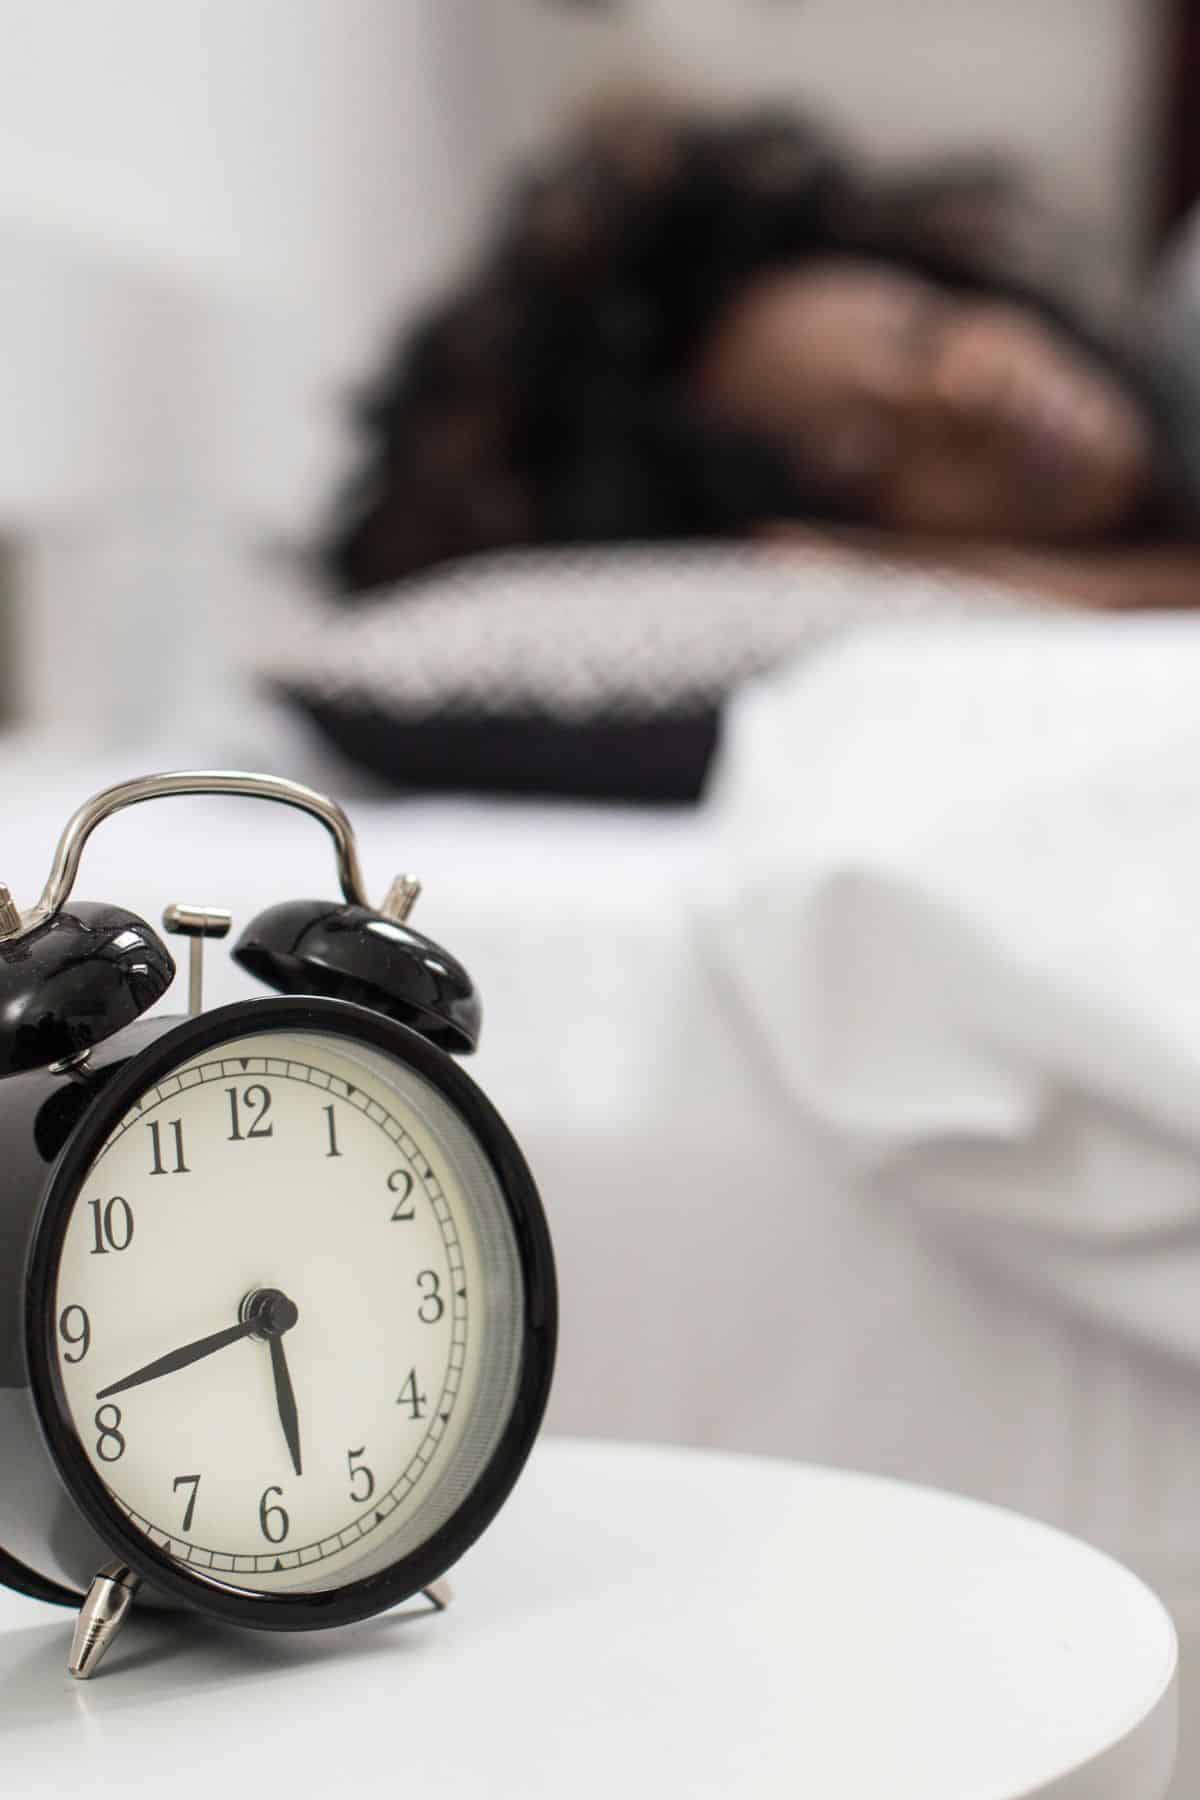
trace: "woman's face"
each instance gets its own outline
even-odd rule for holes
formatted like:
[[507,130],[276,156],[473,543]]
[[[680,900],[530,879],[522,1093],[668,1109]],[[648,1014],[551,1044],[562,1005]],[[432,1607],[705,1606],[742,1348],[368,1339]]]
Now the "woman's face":
[[887,265],[843,258],[767,275],[749,286],[719,322],[694,373],[701,404],[724,421],[772,438],[789,456],[804,490],[818,493],[842,513],[894,529],[1052,541],[1098,537],[1122,528],[1144,500],[1151,481],[1152,441],[1149,419],[1120,382],[1055,325],[1013,302],[952,292]]

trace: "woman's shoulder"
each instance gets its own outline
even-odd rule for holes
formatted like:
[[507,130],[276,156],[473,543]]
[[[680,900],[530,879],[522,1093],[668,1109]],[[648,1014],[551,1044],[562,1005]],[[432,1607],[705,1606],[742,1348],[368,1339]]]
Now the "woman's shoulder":
[[1155,396],[1162,427],[1170,445],[1179,480],[1193,509],[1200,514],[1200,212],[1198,208],[1171,242],[1151,276],[1137,319],[1137,341],[1145,372]]

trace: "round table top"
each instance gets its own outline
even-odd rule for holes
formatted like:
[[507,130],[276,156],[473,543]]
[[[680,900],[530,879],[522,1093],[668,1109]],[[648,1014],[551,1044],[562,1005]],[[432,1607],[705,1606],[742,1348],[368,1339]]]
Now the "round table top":
[[598,1797],[621,1792],[869,1800],[993,1800],[1051,1794],[1069,1800],[1162,1800],[1175,1759],[1176,1637],[1163,1607],[1129,1572],[1089,1547],[1009,1513],[901,1484],[785,1463],[650,1447],[548,1441],[539,1447],[507,1507],[454,1574],[455,1601],[445,1614],[402,1612],[339,1633],[262,1635],[144,1613],[129,1624],[92,1682],[72,1683],[65,1670],[71,1615],[0,1593],[0,1694],[5,1782],[15,1794],[84,1785],[92,1800],[143,1792],[189,1800],[225,1791],[305,1794]]

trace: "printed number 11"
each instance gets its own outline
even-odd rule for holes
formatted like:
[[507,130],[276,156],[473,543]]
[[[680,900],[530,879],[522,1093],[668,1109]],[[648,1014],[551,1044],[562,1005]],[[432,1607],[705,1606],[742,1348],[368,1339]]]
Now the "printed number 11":
[[174,1167],[169,1170],[163,1160],[163,1149],[160,1124],[156,1121],[147,1124],[152,1137],[153,1161],[152,1175],[160,1175],[170,1173],[179,1174],[191,1172],[185,1161],[184,1152],[182,1120],[176,1119],[169,1122],[168,1128],[173,1137],[174,1153]]

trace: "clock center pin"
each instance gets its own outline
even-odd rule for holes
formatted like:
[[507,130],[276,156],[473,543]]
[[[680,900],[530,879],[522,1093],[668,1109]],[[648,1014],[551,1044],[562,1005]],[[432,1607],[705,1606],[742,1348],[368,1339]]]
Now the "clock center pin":
[[239,1321],[244,1324],[253,1321],[255,1327],[250,1336],[263,1340],[283,1335],[298,1322],[299,1311],[295,1303],[278,1289],[255,1289],[243,1299],[239,1308]]

